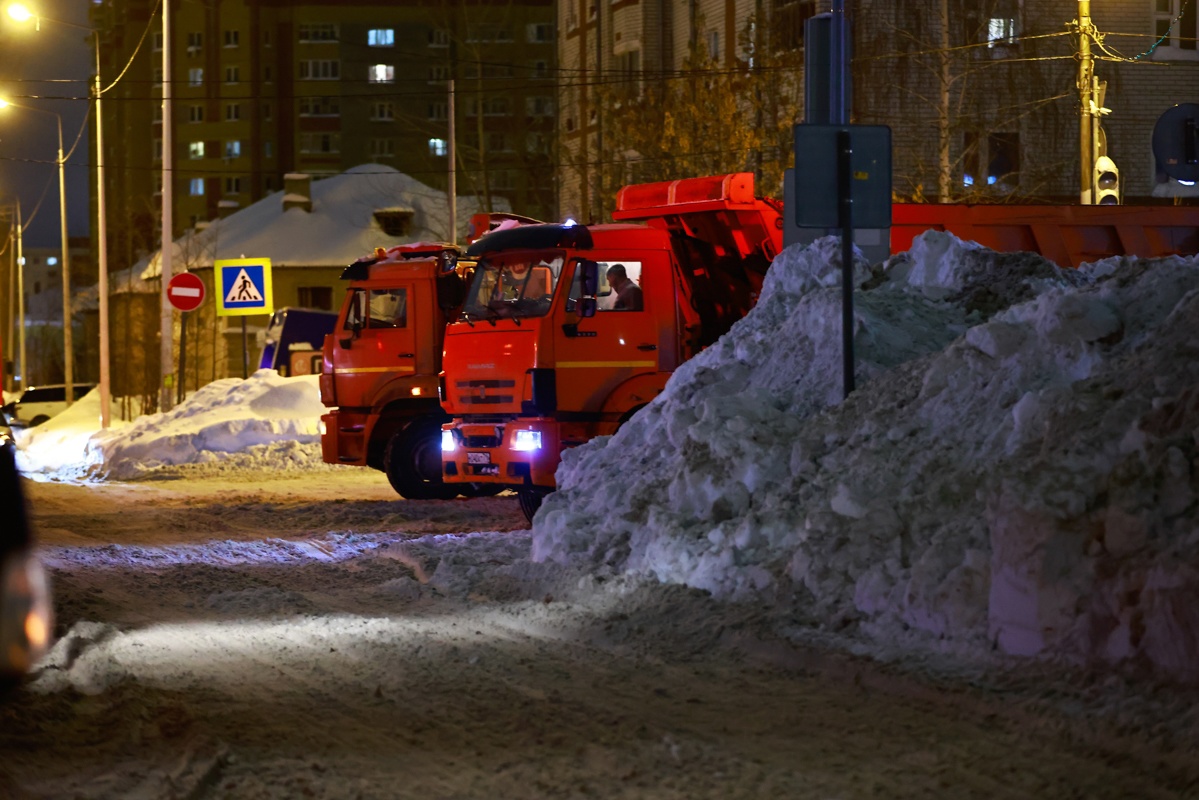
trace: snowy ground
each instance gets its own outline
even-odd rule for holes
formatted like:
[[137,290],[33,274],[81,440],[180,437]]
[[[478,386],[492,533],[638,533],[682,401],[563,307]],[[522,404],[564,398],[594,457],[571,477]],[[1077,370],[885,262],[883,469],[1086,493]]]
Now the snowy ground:
[[678,372],[665,393],[616,435],[573,452],[530,531],[511,497],[419,503],[396,498],[380,474],[319,462],[314,383],[264,374],[210,385],[176,409],[96,434],[94,396],[20,443],[42,554],[54,582],[59,641],[21,692],[0,709],[0,797],[378,798],[680,797],[1199,797],[1199,688],[1195,679],[1199,528],[1195,525],[1199,272],[1195,259],[1109,263],[1066,274],[1032,256],[997,256],[942,235],[927,238],[885,271],[858,266],[858,393],[841,403],[835,246],[788,252],[775,262],[759,308],[722,341]]

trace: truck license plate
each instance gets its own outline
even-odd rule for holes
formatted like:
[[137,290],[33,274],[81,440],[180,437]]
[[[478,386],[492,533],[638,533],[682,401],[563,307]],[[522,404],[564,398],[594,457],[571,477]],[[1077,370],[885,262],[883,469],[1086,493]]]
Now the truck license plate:
[[490,454],[487,452],[467,452],[467,463],[478,465],[489,464],[491,463]]

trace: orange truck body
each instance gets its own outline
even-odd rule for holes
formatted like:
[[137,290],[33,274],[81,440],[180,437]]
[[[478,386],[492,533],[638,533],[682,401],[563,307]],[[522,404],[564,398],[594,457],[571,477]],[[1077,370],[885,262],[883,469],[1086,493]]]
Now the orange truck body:
[[[443,429],[444,480],[448,483],[477,483],[515,490],[529,518],[553,486],[563,450],[615,431],[627,419],[661,392],[674,369],[718,338],[753,306],[770,262],[782,248],[782,206],[775,201],[755,197],[751,173],[625,187],[618,193],[614,223],[597,225],[543,224],[496,230],[472,244],[466,254],[478,263],[461,318],[446,330],[441,404],[453,419]],[[641,289],[641,310],[606,309],[617,293],[604,277],[613,264],[622,264]],[[600,278],[595,301],[602,307],[591,316],[581,312],[588,263]]]
[[458,494],[459,487],[446,487],[441,480],[440,426],[447,418],[438,403],[438,384],[446,322],[458,313],[464,288],[458,249],[454,245],[418,243],[382,250],[347,267],[342,276],[349,284],[333,333],[324,338],[319,382],[321,401],[331,409],[321,417],[322,457],[328,463],[366,466],[385,471],[394,489],[408,499],[446,498]]
[[1038,253],[1061,267],[1072,267],[1114,256],[1158,257],[1175,254],[1193,254],[1199,252],[1199,206],[1047,205],[979,205],[895,204],[892,208],[890,251],[894,253],[908,250],[914,238],[929,229],[948,231],[965,240],[972,240],[999,252],[1025,251]]

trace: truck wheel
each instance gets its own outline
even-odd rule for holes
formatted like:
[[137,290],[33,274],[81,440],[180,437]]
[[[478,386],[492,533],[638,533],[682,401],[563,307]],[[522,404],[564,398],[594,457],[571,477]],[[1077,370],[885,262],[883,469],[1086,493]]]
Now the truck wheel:
[[480,497],[491,497],[497,495],[503,491],[506,487],[498,484],[480,483],[471,483],[469,484],[462,484],[459,488],[460,493],[464,496],[469,498]]
[[403,498],[416,500],[429,499],[450,499],[458,494],[457,486],[443,484],[441,457],[441,426],[433,421],[418,421],[395,434],[388,443],[384,456],[384,471],[391,485]]
[[518,490],[518,498],[521,509],[527,520],[531,523],[535,514],[540,507],[544,498],[549,492],[542,489],[535,489],[522,489]]

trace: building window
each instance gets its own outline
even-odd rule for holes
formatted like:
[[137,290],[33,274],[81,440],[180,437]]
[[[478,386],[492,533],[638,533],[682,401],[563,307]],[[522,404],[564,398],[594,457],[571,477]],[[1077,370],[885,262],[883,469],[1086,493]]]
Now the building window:
[[526,111],[528,116],[545,117],[553,115],[553,98],[544,96],[526,97]]
[[[482,104],[483,115],[493,117],[510,115],[510,107],[508,97],[493,96],[484,98]],[[479,104],[476,99],[471,99],[467,104],[466,114],[469,116],[477,116]]]
[[395,69],[394,65],[379,64],[368,67],[368,83],[393,83],[395,78]]
[[194,54],[202,49],[203,41],[203,36],[201,32],[189,32],[187,35],[187,49],[190,54]]
[[225,71],[225,83],[230,84],[234,84],[239,82],[239,67],[235,66],[228,66]]
[[192,196],[202,196],[205,192],[205,182],[203,178],[194,178],[189,180],[189,194]]
[[512,190],[516,188],[516,181],[514,172],[510,170],[497,170],[492,173],[492,179],[491,186],[498,190]]
[[431,65],[428,71],[428,81],[431,83],[437,83],[449,80],[450,76],[450,71],[448,66],[438,65]]
[[163,120],[163,112],[161,104],[154,104],[152,111],[152,123],[161,123]]
[[270,140],[265,140],[263,143],[263,149],[264,157],[269,158],[273,158],[273,142]]
[[240,104],[236,103],[231,103],[226,105],[225,112],[225,121],[236,121],[240,120]]
[[269,29],[264,29],[262,33],[262,43],[264,47],[270,47],[272,43],[271,33]]
[[314,96],[299,98],[299,113],[301,117],[335,117],[340,115],[339,97]]
[[203,82],[203,68],[189,68],[188,73],[188,78],[189,86],[194,87],[202,86]]
[[263,120],[268,122],[273,119],[273,108],[272,104],[268,103],[262,104]]
[[438,138],[432,138],[428,140],[429,155],[443,157],[448,154],[448,144],[447,140]]
[[334,42],[338,41],[338,34],[337,25],[330,23],[318,23],[314,24],[303,24],[299,26],[299,42]]
[[153,35],[153,41],[152,48],[154,52],[161,52],[163,48],[163,35],[162,31],[155,31]]
[[388,138],[372,138],[369,145],[370,155],[375,158],[382,158],[393,157],[395,153],[395,140]]
[[224,47],[229,48],[234,48],[239,46],[239,30],[226,30],[224,33]]
[[448,117],[448,105],[444,102],[434,102],[429,104],[428,109],[428,120],[446,120]]
[[340,152],[340,135],[333,133],[301,133],[299,137],[299,148],[301,153],[333,154]]
[[297,287],[299,306],[306,308],[324,310],[333,310],[333,291],[331,287],[317,286],[315,287]]
[[450,37],[448,31],[440,29],[431,29],[429,33],[429,39],[428,46],[434,48],[448,48],[450,43]]
[[374,212],[374,218],[386,235],[397,237],[409,235],[412,228],[413,211],[405,209],[382,209]]
[[238,158],[241,154],[241,144],[239,140],[227,140],[225,144],[224,154],[226,158]]
[[544,60],[538,60],[531,63],[531,69],[532,77],[538,79],[550,78],[549,62]]
[[[990,133],[984,137],[974,132],[966,132],[963,141],[963,184],[976,190],[984,190],[988,187],[1009,191],[1019,184],[1020,158],[1019,132]],[[980,166],[986,162],[985,175],[980,175]],[[985,140],[986,150],[981,149]]]
[[1162,41],[1158,48],[1172,48],[1163,55],[1172,58],[1196,59],[1199,55],[1196,47],[1199,28],[1196,23],[1199,18],[1194,0],[1154,0],[1154,36]]
[[489,132],[487,138],[487,147],[490,152],[509,152],[510,148],[507,134],[503,132]]
[[708,32],[706,41],[707,45],[708,56],[713,60],[719,60],[720,56],[720,43],[718,31],[713,30]]
[[233,194],[237,194],[241,192],[241,177],[226,177],[224,181],[224,192],[226,195]]
[[[190,105],[188,111],[188,121],[191,123],[202,123],[204,120],[204,105]],[[160,108],[160,106],[156,106],[156,108]]]
[[337,80],[339,76],[339,60],[321,60],[302,60],[299,64],[299,76],[301,80]]
[[152,145],[153,161],[161,161],[163,152],[163,143],[161,138],[155,138]]
[[273,81],[273,72],[272,67],[268,65],[264,67],[263,72],[263,76],[264,82],[269,83]]
[[527,25],[526,36],[528,42],[533,43],[549,43],[553,41],[553,26],[548,23],[535,23]]
[[370,120],[375,121],[394,121],[394,104],[390,101],[380,101],[372,103]]
[[370,29],[368,32],[368,45],[372,47],[389,47],[394,46],[394,29],[388,28],[381,28],[379,29]]
[[190,159],[201,159],[205,157],[205,142],[201,141],[194,141],[189,143],[188,151]]

